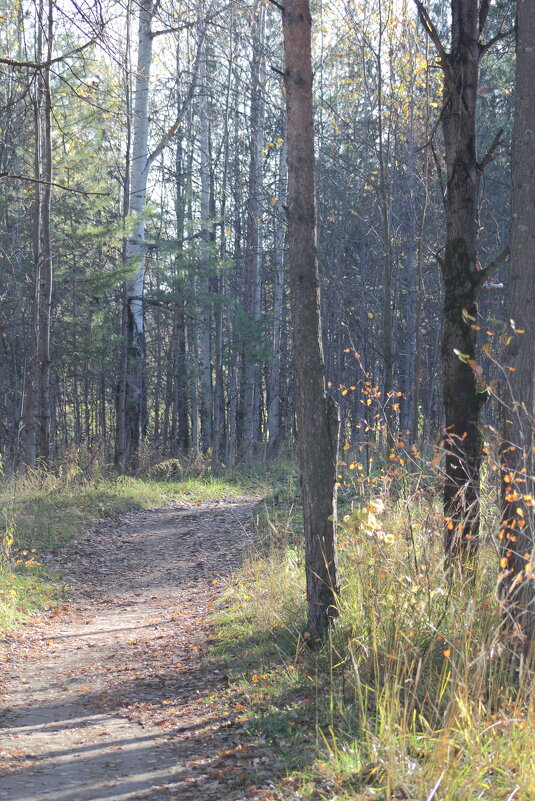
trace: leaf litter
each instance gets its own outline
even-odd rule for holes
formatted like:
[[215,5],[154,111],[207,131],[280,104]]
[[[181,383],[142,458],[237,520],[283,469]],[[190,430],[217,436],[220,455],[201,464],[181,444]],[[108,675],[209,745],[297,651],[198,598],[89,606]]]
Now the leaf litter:
[[277,764],[265,743],[252,738],[240,723],[238,705],[226,696],[227,676],[206,659],[205,645],[209,635],[208,615],[225,579],[238,565],[253,536],[250,527],[252,498],[223,501],[128,513],[119,520],[106,520],[61,552],[43,559],[44,564],[64,575],[64,602],[51,610],[45,618],[29,622],[19,631],[5,636],[1,654],[4,709],[0,717],[0,797],[1,801],[121,801],[150,798],[156,801],[232,801],[274,798]]

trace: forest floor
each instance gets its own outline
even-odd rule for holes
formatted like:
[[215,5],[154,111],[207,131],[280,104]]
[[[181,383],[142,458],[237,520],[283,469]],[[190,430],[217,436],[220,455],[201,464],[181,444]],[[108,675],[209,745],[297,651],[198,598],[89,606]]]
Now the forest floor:
[[45,560],[46,567],[60,571],[65,584],[61,605],[4,636],[1,644],[3,711],[0,715],[0,801],[122,801],[137,799],[202,801],[264,798],[272,793],[277,764],[266,743],[250,738],[224,691],[229,680],[206,655],[210,613],[217,595],[251,543],[251,514],[254,497],[202,503],[179,503],[167,508],[129,513],[114,521],[109,519]]

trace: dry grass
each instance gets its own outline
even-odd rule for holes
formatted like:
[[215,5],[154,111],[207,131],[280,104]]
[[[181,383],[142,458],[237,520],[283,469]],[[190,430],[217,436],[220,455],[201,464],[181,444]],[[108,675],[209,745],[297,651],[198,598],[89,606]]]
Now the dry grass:
[[214,653],[226,661],[234,681],[231,695],[242,699],[244,725],[280,746],[291,776],[279,798],[365,799],[459,801],[531,801],[535,796],[535,720],[534,673],[525,664],[511,663],[511,636],[501,628],[500,604],[496,594],[497,554],[492,533],[498,517],[490,502],[484,509],[483,541],[475,583],[451,585],[442,568],[442,517],[438,500],[415,480],[416,491],[397,492],[397,500],[386,500],[384,513],[377,505],[370,510],[362,500],[345,506],[345,522],[340,535],[340,567],[342,582],[339,618],[330,643],[319,656],[307,651],[303,600],[303,569],[294,496],[260,512],[259,549],[228,591],[220,617]]

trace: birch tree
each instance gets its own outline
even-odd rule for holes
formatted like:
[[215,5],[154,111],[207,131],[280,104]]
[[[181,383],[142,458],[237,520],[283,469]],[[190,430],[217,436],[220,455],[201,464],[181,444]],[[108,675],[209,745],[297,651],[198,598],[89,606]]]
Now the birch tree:
[[124,432],[118,431],[118,442],[125,445],[118,449],[118,460],[121,465],[135,465],[139,448],[143,394],[144,366],[144,320],[143,299],[146,256],[145,233],[145,218],[147,198],[147,185],[150,168],[170,142],[191,102],[198,81],[198,68],[206,31],[206,22],[200,25],[197,52],[190,86],[171,128],[160,140],[153,151],[149,153],[149,113],[150,81],[154,39],[158,32],[153,31],[153,19],[160,0],[142,0],[139,4],[138,33],[138,52],[134,93],[132,154],[131,161],[129,211],[135,221],[134,229],[127,240],[125,249],[126,261],[135,273],[126,285],[125,294],[126,327],[124,348],[126,353],[125,370],[124,409],[118,417],[124,420]]

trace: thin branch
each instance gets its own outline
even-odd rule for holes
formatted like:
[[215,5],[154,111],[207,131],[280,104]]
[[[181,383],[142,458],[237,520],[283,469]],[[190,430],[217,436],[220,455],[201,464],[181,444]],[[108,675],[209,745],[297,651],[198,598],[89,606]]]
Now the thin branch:
[[492,275],[493,275],[508,261],[510,253],[509,244],[488,266],[477,273],[477,282],[474,287],[476,296],[479,294],[484,285]]
[[6,178],[9,179],[13,179],[52,186],[67,191],[88,196],[109,196],[110,192],[94,192],[78,189],[54,182],[50,182],[42,179],[38,179],[26,176],[11,174],[7,172],[0,172],[0,179]]
[[434,137],[442,118],[442,114],[444,110],[444,105],[443,105],[437,118],[433,124],[432,129],[428,138],[424,144],[417,148],[415,152],[420,152],[424,150],[432,144]]
[[161,35],[180,32],[184,30],[190,29],[195,26],[195,22],[187,22],[180,26],[171,27],[151,32],[150,36],[154,39],[155,38]]
[[494,160],[495,153],[498,148],[503,142],[503,137],[504,131],[502,127],[497,133],[491,145],[487,151],[481,162],[478,162],[476,166],[477,170],[480,175],[484,172],[485,168]]
[[60,62],[77,55],[91,46],[98,40],[100,34],[97,35],[81,46],[61,55],[43,62],[19,61],[15,59],[0,57],[0,64],[3,64],[17,68],[27,68],[37,70],[45,69],[56,63]]
[[275,6],[284,14],[285,12],[284,6],[276,0],[269,0],[269,2],[270,2]]
[[498,42],[510,36],[515,32],[515,27],[499,32],[487,42],[484,44],[480,44],[480,59]]
[[439,33],[422,1],[423,0],[414,0],[418,13],[418,15],[422,25],[437,49],[440,59],[440,63],[447,83],[451,93],[455,95],[455,83],[454,76],[450,60],[450,57],[442,43]]
[[198,82],[199,65],[203,46],[206,35],[207,24],[205,22],[201,27],[199,40],[193,68],[193,76],[189,88],[174,122],[168,132],[163,136],[158,144],[152,152],[148,155],[145,169],[148,170],[152,164],[165,148],[175,134],[180,125],[193,98]]

